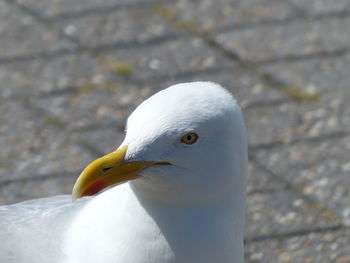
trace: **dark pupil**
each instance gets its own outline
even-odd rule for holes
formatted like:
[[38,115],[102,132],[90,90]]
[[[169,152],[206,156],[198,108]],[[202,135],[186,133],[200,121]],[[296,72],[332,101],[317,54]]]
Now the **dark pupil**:
[[186,137],[189,142],[192,138],[192,136],[191,135],[187,135],[187,137]]

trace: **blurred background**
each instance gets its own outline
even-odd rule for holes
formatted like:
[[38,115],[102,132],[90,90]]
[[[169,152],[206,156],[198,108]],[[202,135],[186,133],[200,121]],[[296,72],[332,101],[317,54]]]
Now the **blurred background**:
[[222,84],[236,96],[244,112],[249,139],[250,164],[247,193],[246,262],[350,262],[350,106],[350,0],[178,0],[0,0],[0,204],[8,204],[28,199],[71,192],[74,181],[80,172],[91,160],[116,148],[123,139],[125,119],[142,100],[174,83],[198,80],[210,80]]

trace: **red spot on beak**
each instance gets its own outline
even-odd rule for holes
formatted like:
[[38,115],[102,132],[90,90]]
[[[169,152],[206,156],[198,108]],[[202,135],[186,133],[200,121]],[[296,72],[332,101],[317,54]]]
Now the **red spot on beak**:
[[84,191],[83,196],[91,196],[96,194],[101,191],[101,190],[105,188],[105,187],[104,183],[100,180],[98,181],[97,181],[93,183]]

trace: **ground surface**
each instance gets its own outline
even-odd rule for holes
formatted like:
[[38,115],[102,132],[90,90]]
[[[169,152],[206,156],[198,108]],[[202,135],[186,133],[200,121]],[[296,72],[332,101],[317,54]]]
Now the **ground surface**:
[[238,99],[244,111],[249,137],[250,157],[246,241],[246,262],[350,262],[349,248],[350,244],[350,106],[350,0],[203,0],[158,1],[146,0],[0,0],[0,204],[6,204],[28,199],[70,192],[75,179],[83,167],[93,159],[114,149],[122,141],[124,120],[138,103],[157,91],[173,83],[197,80],[212,80],[226,86]]

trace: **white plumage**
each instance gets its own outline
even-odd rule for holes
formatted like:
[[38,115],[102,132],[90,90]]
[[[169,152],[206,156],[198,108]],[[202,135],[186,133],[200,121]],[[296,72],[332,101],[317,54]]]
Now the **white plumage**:
[[[154,95],[142,103],[128,118],[126,137],[119,148],[128,147],[123,162],[158,162],[138,172],[139,178],[111,188],[93,197],[85,197],[72,202],[70,196],[59,196],[29,201],[13,205],[0,207],[0,262],[5,263],[58,262],[77,263],[82,262],[127,263],[168,263],[172,262],[191,263],[243,263],[243,246],[245,194],[245,179],[247,164],[247,151],[245,131],[240,109],[231,95],[217,84],[206,82],[194,82],[174,85]],[[198,135],[198,139],[192,144],[182,141],[183,136],[190,133]]]

